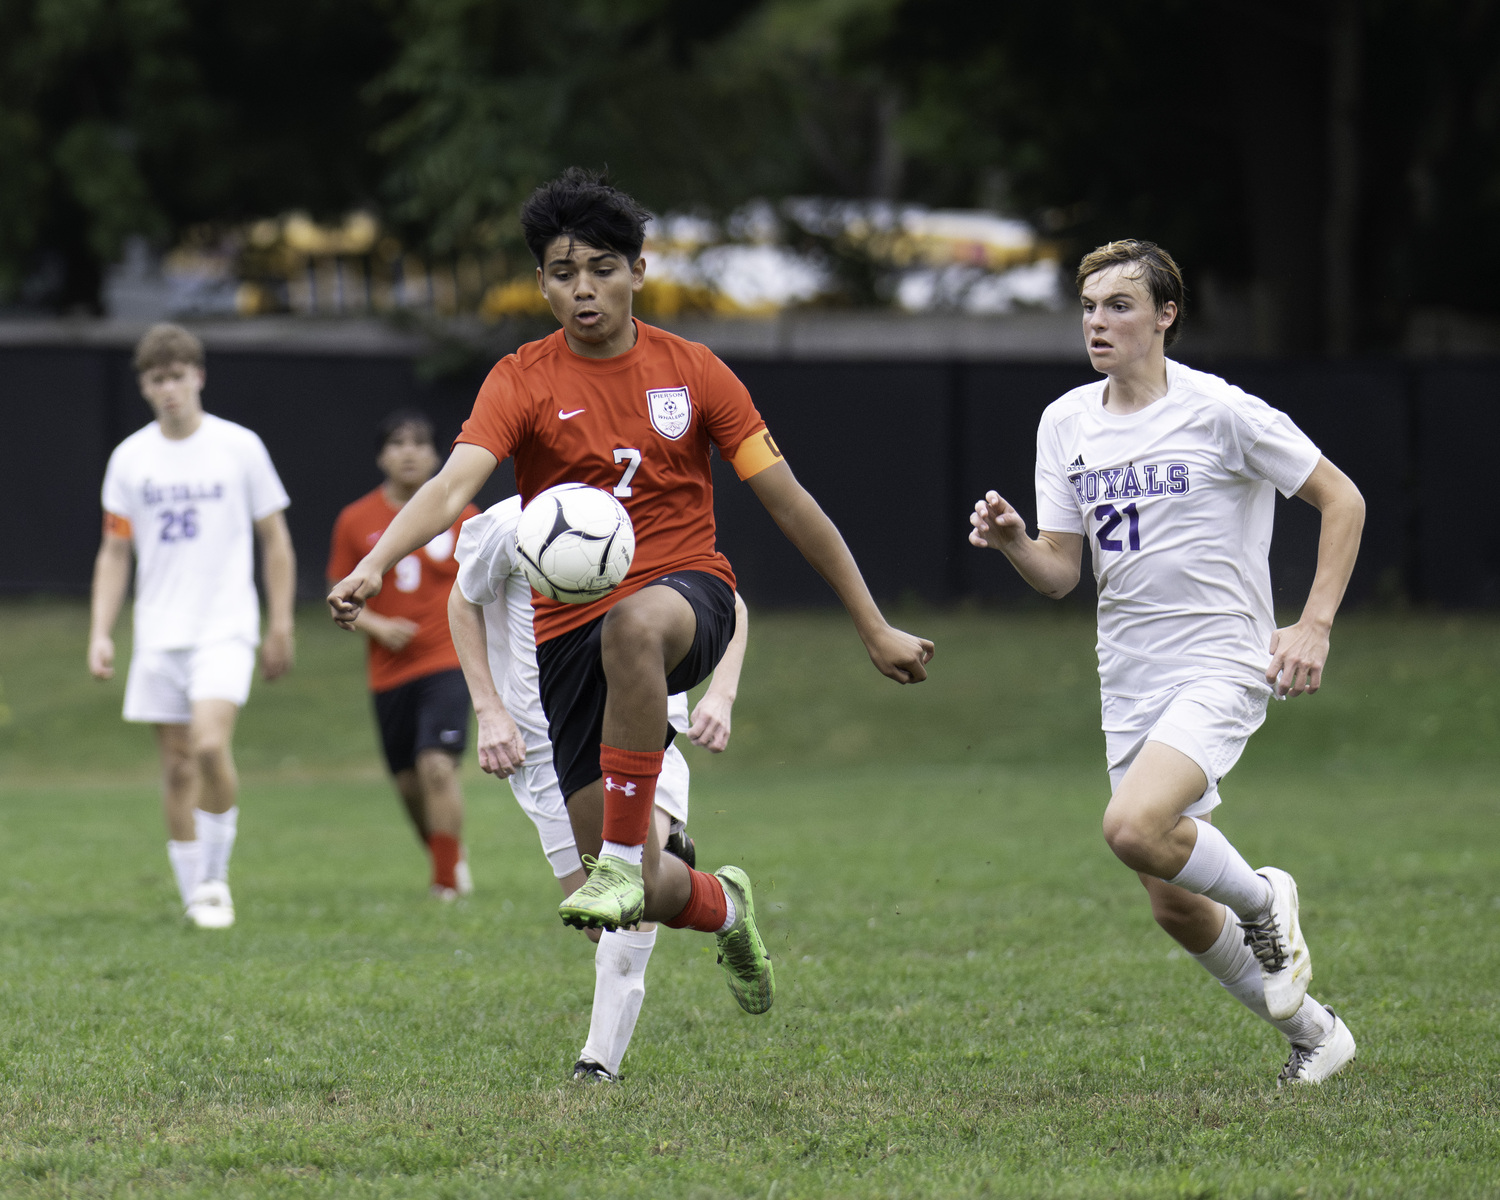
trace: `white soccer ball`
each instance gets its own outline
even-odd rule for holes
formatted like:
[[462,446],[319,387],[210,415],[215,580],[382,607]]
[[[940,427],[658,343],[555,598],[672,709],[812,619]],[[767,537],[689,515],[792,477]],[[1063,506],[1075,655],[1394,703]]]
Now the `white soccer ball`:
[[533,588],[544,596],[567,603],[589,603],[607,594],[623,580],[633,560],[635,537],[632,521],[622,504],[607,491],[584,484],[568,483],[554,486],[536,495],[524,509],[517,527],[517,545],[523,570]]

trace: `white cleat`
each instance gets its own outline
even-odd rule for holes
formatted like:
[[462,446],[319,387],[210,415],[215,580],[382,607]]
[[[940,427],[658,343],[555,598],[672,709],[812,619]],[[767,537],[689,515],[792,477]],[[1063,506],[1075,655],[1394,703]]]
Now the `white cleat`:
[[1298,893],[1295,881],[1286,871],[1266,866],[1257,872],[1272,887],[1271,909],[1259,920],[1240,921],[1245,941],[1260,964],[1267,1010],[1272,1020],[1285,1020],[1294,1016],[1301,1006],[1312,977],[1310,953],[1300,929],[1298,914]]
[[451,903],[457,900],[460,894],[456,889],[446,887],[439,884],[431,884],[430,889],[430,895],[433,899],[443,903]]
[[235,919],[234,907],[227,883],[220,880],[207,880],[197,885],[186,908],[186,916],[198,929],[221,929],[233,926]]
[[455,867],[455,873],[456,891],[459,897],[469,896],[473,891],[473,883],[469,865],[466,858],[460,858]]
[[1356,1044],[1347,1026],[1331,1009],[1324,1006],[1334,1022],[1332,1029],[1320,1043],[1312,1046],[1293,1045],[1288,1059],[1278,1075],[1277,1087],[1289,1084],[1318,1084],[1333,1076],[1356,1058]]

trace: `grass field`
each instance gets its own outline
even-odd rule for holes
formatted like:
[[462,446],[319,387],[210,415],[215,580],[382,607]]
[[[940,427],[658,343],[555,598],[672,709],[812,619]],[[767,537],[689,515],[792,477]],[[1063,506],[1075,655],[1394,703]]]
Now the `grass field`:
[[734,860],[750,870],[780,978],[776,1008],[752,1019],[733,1006],[705,936],[664,932],[652,961],[645,1008],[620,1087],[584,1089],[563,1081],[586,1032],[592,948],[555,918],[556,886],[508,790],[468,770],[469,840],[478,890],[469,903],[443,908],[425,899],[424,865],[378,769],[356,641],[305,611],[295,676],[255,692],[241,724],[242,820],[233,879],[240,923],[228,933],[193,932],[178,919],[166,863],[148,734],[118,721],[121,684],[95,685],[83,670],[84,610],[73,602],[0,605],[0,1047],[0,1193],[25,1196],[682,1197],[1500,1197],[1500,621],[1356,616],[1339,626],[1326,692],[1274,709],[1226,787],[1220,823],[1253,862],[1273,861],[1298,875],[1316,971],[1313,993],[1341,1010],[1361,1044],[1358,1063],[1321,1090],[1276,1091],[1283,1046],[1151,925],[1139,884],[1110,857],[1097,828],[1105,797],[1090,626],[1070,617],[906,613],[939,647],[930,683],[903,690],[875,676],[848,626],[835,616],[757,616],[730,752],[715,760],[694,751],[693,831],[707,866]]

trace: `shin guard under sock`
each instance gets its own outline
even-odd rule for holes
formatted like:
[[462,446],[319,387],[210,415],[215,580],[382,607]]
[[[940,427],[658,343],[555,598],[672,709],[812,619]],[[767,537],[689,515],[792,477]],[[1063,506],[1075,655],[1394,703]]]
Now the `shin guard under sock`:
[[629,846],[645,845],[654,806],[654,797],[665,751],[631,751],[600,744],[600,764],[603,775],[603,840]]

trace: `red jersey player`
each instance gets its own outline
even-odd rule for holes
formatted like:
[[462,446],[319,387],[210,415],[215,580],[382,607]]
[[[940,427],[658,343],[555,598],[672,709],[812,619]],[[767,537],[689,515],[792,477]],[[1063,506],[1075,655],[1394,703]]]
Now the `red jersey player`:
[[716,549],[709,453],[712,446],[747,481],[778,525],[840,596],[876,668],[899,683],[922,681],[933,646],[886,623],[836,527],[795,479],[740,381],[708,349],[642,323],[630,311],[647,266],[640,254],[648,215],[633,199],[580,169],[573,169],[536,191],[521,210],[523,233],[538,264],[537,281],[563,329],[504,358],[490,373],[445,468],[415,495],[359,566],[333,588],[328,600],[336,622],[350,628],[394,561],[452,523],[503,457],[513,456],[523,500],[562,481],[608,488],[629,510],[637,535],[636,560],[621,587],[593,604],[571,606],[533,597],[541,688],[559,777],[580,852],[596,855],[589,880],[559,907],[565,923],[614,929],[644,920],[716,933],[730,989],[746,1012],[765,1012],[775,997],[772,965],[756,927],[749,878],[736,866],[708,875],[661,851],[649,827],[657,776],[668,740],[667,697],[708,677],[733,633],[734,575]]
[[[395,564],[388,587],[360,615],[354,626],[369,638],[368,674],[384,755],[406,809],[432,860],[432,895],[447,901],[472,889],[461,843],[463,804],[457,765],[466,747],[470,710],[469,697],[446,621],[448,597],[459,568],[454,551],[460,524],[479,511],[472,505],[465,508],[458,521]],[[438,468],[431,421],[418,410],[400,410],[389,415],[376,429],[377,461],[386,481],[341,511],[333,532],[327,573],[331,583],[345,576],[376,543],[393,518]]]

